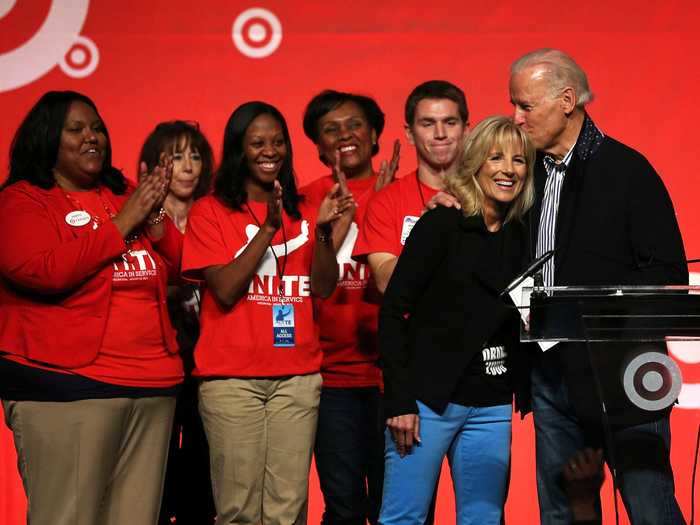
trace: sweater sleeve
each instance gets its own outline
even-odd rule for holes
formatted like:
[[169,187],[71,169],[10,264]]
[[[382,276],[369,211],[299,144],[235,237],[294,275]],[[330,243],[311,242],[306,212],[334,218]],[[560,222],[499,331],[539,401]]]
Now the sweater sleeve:
[[384,400],[385,416],[389,417],[418,412],[417,402],[410,383],[409,342],[408,335],[412,315],[446,255],[450,232],[459,216],[458,210],[440,207],[425,214],[416,224],[407,240],[388,285],[379,315],[379,336],[380,354],[383,368],[385,388]]
[[656,285],[676,284],[683,285],[688,284],[688,271],[683,243],[672,202],[663,182],[652,166],[643,157],[639,156],[634,180],[635,190],[628,201],[627,226],[635,263],[635,270],[639,273],[635,279],[636,283]]
[[67,241],[62,237],[54,216],[38,195],[12,186],[0,192],[0,238],[4,247],[0,252],[0,275],[19,286],[42,294],[55,294],[65,292],[77,286],[97,272],[127,248],[119,231],[111,221],[107,221],[99,228],[90,230],[76,238]]

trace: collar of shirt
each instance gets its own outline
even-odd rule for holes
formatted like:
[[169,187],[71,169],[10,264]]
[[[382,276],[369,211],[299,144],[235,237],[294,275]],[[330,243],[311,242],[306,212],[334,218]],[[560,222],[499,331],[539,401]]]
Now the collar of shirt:
[[556,173],[564,173],[568,167],[570,163],[574,151],[576,147],[575,143],[560,162],[555,161],[555,159],[549,155],[546,155],[543,160],[548,177]]
[[602,143],[604,138],[604,134],[599,129],[586,112],[584,122],[575,147],[576,153],[581,160],[586,160],[595,153]]

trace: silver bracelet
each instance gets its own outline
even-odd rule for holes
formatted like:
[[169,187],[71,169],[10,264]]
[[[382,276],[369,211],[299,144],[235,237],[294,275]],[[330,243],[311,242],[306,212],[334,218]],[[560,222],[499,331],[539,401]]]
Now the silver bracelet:
[[149,225],[157,225],[163,222],[166,212],[164,208],[165,207],[161,207],[158,212],[158,215],[154,218],[149,218],[147,221]]

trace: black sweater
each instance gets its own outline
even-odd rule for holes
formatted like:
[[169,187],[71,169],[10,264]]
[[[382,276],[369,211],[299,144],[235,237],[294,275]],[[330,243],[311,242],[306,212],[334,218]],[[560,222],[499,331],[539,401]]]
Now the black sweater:
[[419,400],[440,414],[448,404],[470,363],[497,331],[507,329],[500,336],[507,340],[518,391],[516,400],[522,411],[527,385],[526,350],[518,344],[518,315],[512,304],[499,298],[499,294],[524,266],[527,239],[521,223],[506,224],[503,228],[503,246],[500,257],[490,256],[487,248],[489,235],[480,216],[465,218],[459,210],[439,207],[421,217],[409,236],[386,291],[379,317],[379,339],[381,359],[384,372],[386,417],[418,412],[415,401]]

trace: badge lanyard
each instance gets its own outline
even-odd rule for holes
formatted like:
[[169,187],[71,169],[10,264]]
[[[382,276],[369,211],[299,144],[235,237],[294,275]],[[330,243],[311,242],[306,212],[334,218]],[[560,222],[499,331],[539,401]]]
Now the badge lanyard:
[[[275,262],[276,270],[279,280],[278,293],[281,303],[285,304],[283,289],[283,280],[285,273],[287,262],[287,258],[288,254],[287,249],[287,240],[283,217],[281,221],[281,226],[284,250],[284,260],[282,265],[280,265],[279,259],[272,245],[272,239],[268,244],[268,246],[273,255]],[[246,201],[245,205],[249,213],[257,225],[260,230],[262,225]]]
[[[282,217],[281,225],[284,248],[284,263],[280,265],[278,257],[272,245],[272,241],[268,242],[268,246],[273,255],[279,280],[278,293],[280,304],[272,304],[272,339],[274,347],[291,348],[295,348],[295,328],[294,305],[290,302],[286,302],[283,291],[283,280],[287,262],[287,241],[283,218]],[[261,224],[248,204],[246,202],[246,207],[251,216],[259,228],[262,228]]]
[[419,194],[423,207],[423,211],[427,207],[422,190],[421,184],[422,186],[422,184],[419,178],[418,171],[416,171],[416,180]]

